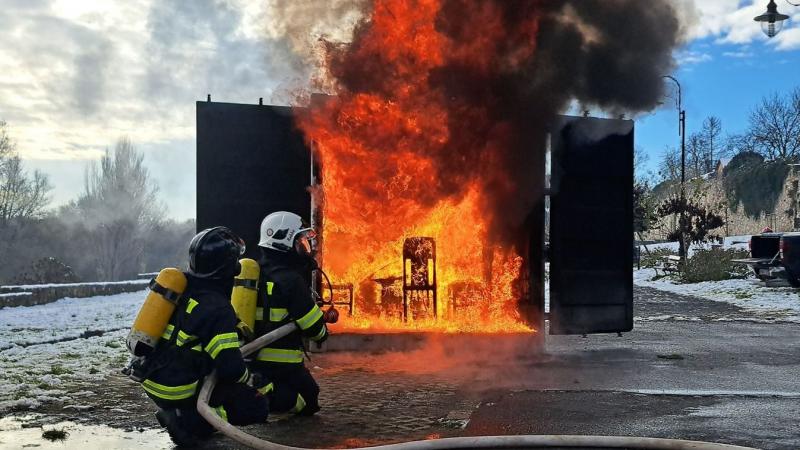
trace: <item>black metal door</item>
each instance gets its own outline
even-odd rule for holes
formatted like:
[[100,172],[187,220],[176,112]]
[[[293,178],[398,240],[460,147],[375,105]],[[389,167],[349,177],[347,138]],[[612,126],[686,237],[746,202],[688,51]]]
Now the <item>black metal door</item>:
[[300,133],[293,124],[291,108],[285,107],[206,102],[197,102],[197,229],[220,225],[228,226],[247,241],[247,257],[256,257],[260,221],[269,213],[280,210],[292,211],[309,221],[310,213],[310,154]]
[[630,331],[633,327],[633,287],[632,283],[633,257],[633,211],[632,198],[633,176],[633,122],[624,120],[565,117],[552,134],[551,143],[550,251],[550,334],[580,334]]

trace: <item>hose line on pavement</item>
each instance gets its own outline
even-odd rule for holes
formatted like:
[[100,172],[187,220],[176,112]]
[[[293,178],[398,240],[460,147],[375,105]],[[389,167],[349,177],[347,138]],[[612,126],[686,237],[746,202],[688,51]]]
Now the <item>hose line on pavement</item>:
[[[617,448],[663,450],[754,450],[752,448],[695,441],[617,436],[578,436],[556,435],[515,435],[511,436],[486,436],[449,438],[417,441],[352,449],[357,450],[440,450],[545,448]],[[206,421],[223,434],[248,447],[259,450],[312,450],[273,443],[249,434],[223,420],[207,403],[216,384],[216,374],[212,372],[204,381],[197,403],[198,412]],[[249,343],[241,348],[242,356],[248,356],[266,345],[291,333],[297,328],[293,321]]]

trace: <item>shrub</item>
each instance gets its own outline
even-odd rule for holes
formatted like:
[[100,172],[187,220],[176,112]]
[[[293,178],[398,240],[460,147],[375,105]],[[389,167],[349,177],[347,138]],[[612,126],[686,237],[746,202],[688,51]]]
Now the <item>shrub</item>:
[[739,264],[734,264],[731,260],[745,258],[749,256],[748,252],[744,250],[728,249],[697,249],[694,253],[692,257],[687,260],[685,269],[682,273],[682,281],[689,283],[694,283],[706,281],[717,281],[735,278],[745,278],[748,273],[747,267]]
[[73,283],[79,281],[78,277],[76,276],[71,267],[52,257],[45,257],[37,260],[14,279],[14,283],[19,285],[57,283]]
[[640,261],[641,267],[646,268],[652,268],[660,266],[665,256],[676,255],[676,254],[672,249],[663,247],[657,248],[650,250],[646,250],[642,246],[641,253],[641,257]]

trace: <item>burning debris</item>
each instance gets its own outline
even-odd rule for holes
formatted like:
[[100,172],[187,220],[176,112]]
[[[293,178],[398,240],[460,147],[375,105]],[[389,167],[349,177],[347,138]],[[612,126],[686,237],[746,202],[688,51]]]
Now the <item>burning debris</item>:
[[[550,1],[520,0],[376,0],[363,4],[363,19],[355,28],[351,42],[344,44],[325,43],[325,64],[318,80],[331,96],[315,97],[299,121],[299,127],[318,151],[323,169],[322,189],[317,196],[324,206],[324,263],[337,283],[352,283],[362,316],[346,323],[353,328],[414,328],[480,332],[530,330],[519,310],[527,234],[523,224],[544,195],[543,164],[548,125],[574,101],[612,111],[637,112],[655,107],[663,91],[661,76],[673,69],[672,51],[680,41],[679,23],[672,5],[665,0],[645,2],[634,0],[572,0]],[[434,275],[411,257],[411,283],[402,282],[403,308],[416,304],[407,294],[425,292],[433,300],[432,313],[408,324],[383,312],[399,279],[407,275],[406,243],[411,236],[429,236],[436,246]],[[484,314],[459,314],[454,304],[479,304]]]

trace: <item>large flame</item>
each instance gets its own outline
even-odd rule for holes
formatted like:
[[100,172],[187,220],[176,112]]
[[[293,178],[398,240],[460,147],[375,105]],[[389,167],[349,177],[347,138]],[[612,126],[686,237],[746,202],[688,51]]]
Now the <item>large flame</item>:
[[[507,236],[496,236],[491,224],[500,219],[493,203],[498,191],[511,198],[518,184],[507,174],[508,160],[500,156],[519,141],[512,119],[498,117],[497,80],[533,56],[538,25],[537,14],[525,13],[512,20],[496,2],[473,2],[434,0],[375,0],[368,19],[357,28],[352,44],[328,47],[326,81],[335,85],[333,96],[314,99],[298,124],[320,157],[323,171],[321,192],[315,193],[324,210],[323,238],[325,267],[335,284],[352,284],[355,289],[357,316],[343,320],[344,329],[507,332],[532,330],[519,312],[520,292],[518,285],[524,261]],[[405,323],[398,315],[398,305],[389,300],[403,297],[398,279],[404,272],[402,253],[404,239],[415,236],[433,237],[437,245],[438,319],[420,313]],[[460,75],[467,72],[472,80],[486,79],[487,86],[460,83]],[[458,8],[459,23],[449,23],[446,8]]]

